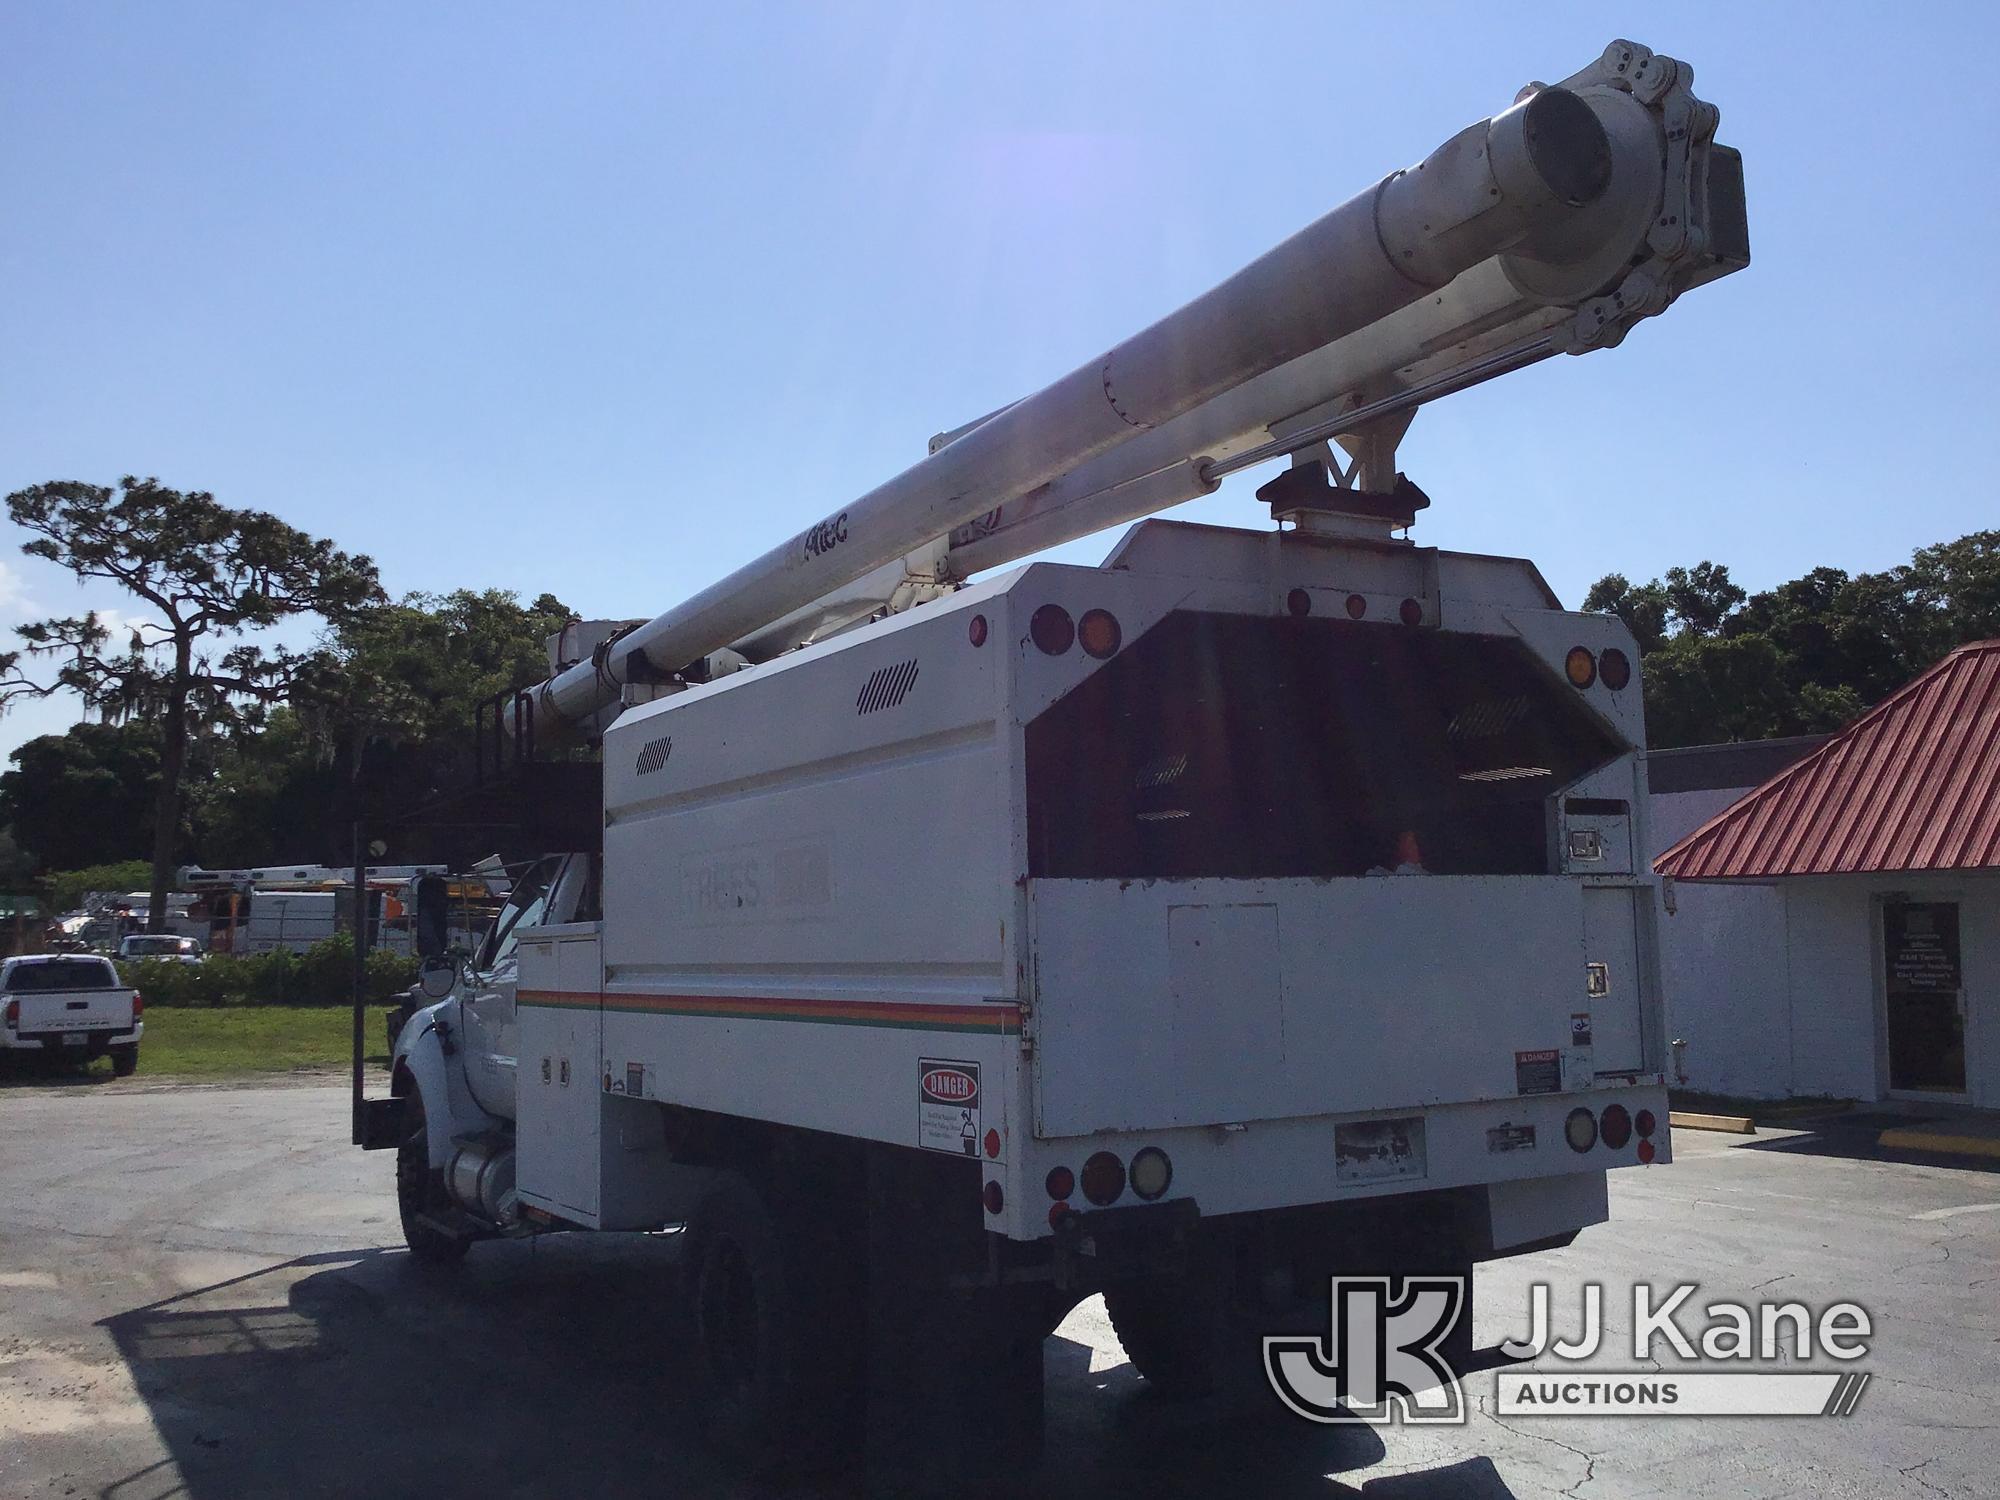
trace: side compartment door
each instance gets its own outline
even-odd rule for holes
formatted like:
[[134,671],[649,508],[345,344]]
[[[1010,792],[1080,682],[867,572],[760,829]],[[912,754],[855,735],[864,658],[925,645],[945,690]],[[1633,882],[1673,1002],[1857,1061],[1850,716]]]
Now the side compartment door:
[[1640,1071],[1644,1064],[1642,991],[1636,901],[1641,892],[1628,887],[1586,887],[1582,893],[1585,975],[1576,1015],[1587,1015],[1593,1069],[1598,1074]]
[[567,928],[542,928],[523,938],[519,948],[520,986],[518,993],[520,1037],[517,1136],[517,1190],[525,1201],[594,1227],[600,1209],[600,1133],[603,1108],[599,942],[596,924],[576,924]]

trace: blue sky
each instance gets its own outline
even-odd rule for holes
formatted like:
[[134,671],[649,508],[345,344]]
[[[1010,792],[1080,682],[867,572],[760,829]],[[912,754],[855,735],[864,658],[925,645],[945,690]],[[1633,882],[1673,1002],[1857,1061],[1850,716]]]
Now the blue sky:
[[[1319,214],[1508,101],[1521,83],[1574,71],[1620,32],[1689,61],[1746,160],[1755,265],[1640,327],[1619,350],[1553,362],[1425,410],[1403,446],[1402,464],[1434,498],[1418,541],[1533,556],[1569,603],[1606,570],[1641,575],[1713,557],[1754,588],[1818,565],[1883,568],[1920,545],[2000,522],[1989,453],[1996,382],[1993,165],[2000,101],[1959,59],[1993,54],[1993,7],[1683,6],[1648,14],[1593,6],[628,5],[49,5],[3,0],[0,19],[0,487],[135,472],[267,510],[378,559],[389,588],[551,590],[587,616],[651,615],[920,457],[929,436],[1037,387],[1211,285]],[[0,520],[0,623],[120,601],[21,556]],[[1204,520],[1264,525],[1250,473],[1185,512]],[[0,719],[0,751],[76,716],[53,701]]]

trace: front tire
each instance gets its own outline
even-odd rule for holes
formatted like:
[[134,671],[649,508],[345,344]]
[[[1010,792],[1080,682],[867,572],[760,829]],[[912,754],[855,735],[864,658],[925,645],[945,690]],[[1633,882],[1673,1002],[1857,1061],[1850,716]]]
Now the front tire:
[[440,1174],[429,1166],[426,1116],[420,1091],[413,1087],[404,1098],[403,1118],[405,1133],[397,1153],[396,1180],[399,1215],[406,1244],[414,1259],[427,1266],[453,1266],[463,1260],[472,1242],[468,1236],[454,1235],[441,1230],[429,1220],[450,1210]]
[[139,1052],[138,1043],[122,1046],[113,1046],[107,1049],[112,1062],[113,1075],[120,1078],[129,1077],[136,1073]]

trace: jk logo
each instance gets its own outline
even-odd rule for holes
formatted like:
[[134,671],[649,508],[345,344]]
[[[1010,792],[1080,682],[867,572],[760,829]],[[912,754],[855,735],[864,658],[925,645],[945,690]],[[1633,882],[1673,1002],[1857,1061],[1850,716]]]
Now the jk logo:
[[1461,1386],[1438,1348],[1456,1326],[1467,1302],[1464,1278],[1411,1276],[1400,1279],[1401,1295],[1392,1301],[1388,1277],[1335,1278],[1333,1282],[1330,1338],[1268,1336],[1263,1340],[1265,1372],[1280,1400],[1294,1413],[1318,1423],[1353,1418],[1370,1423],[1462,1423],[1467,1419]]

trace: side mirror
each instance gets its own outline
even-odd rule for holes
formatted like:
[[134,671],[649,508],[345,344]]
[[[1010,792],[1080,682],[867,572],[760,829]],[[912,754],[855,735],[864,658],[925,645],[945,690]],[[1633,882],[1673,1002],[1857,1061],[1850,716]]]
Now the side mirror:
[[449,898],[447,882],[442,876],[433,874],[420,877],[416,883],[415,902],[414,938],[418,954],[427,960],[444,956],[448,947],[449,925]]
[[420,967],[418,986],[425,998],[435,1001],[444,999],[450,995],[458,979],[459,967],[450,957],[440,954],[426,957]]

